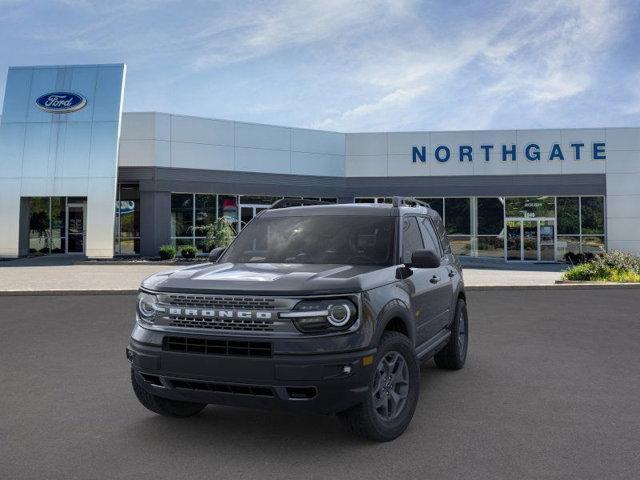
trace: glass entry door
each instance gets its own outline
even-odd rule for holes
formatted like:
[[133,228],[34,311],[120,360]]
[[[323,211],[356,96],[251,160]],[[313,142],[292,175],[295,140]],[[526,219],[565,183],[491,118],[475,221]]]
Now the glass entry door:
[[509,261],[555,261],[555,219],[506,219],[506,226],[507,240],[505,246],[505,259]]
[[72,254],[72,253],[81,254],[85,253],[85,225],[86,221],[85,208],[85,203],[67,203],[66,215],[67,235],[67,253]]

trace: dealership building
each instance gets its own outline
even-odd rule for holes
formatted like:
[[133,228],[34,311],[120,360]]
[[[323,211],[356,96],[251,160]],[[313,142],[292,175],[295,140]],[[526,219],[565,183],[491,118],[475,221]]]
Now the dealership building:
[[594,252],[617,249],[640,254],[640,128],[553,129],[437,132],[426,131],[359,133],[334,132],[152,112],[122,112],[126,68],[123,64],[70,66],[12,67],[8,73],[0,129],[0,258],[41,254],[83,254],[91,258],[107,258],[117,255],[156,255],[161,244],[194,245],[204,253],[207,243],[201,228],[224,216],[237,233],[259,212],[283,196],[321,199],[333,202],[384,203],[397,194],[426,200],[443,218],[456,254],[519,261],[558,261],[568,252]]

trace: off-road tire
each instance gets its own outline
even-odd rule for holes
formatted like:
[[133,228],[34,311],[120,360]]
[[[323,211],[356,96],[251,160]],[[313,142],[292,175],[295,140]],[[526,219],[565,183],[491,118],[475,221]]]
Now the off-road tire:
[[183,418],[195,415],[202,411],[206,406],[206,404],[172,400],[163,398],[152,394],[148,392],[140,385],[132,368],[131,373],[131,380],[134,392],[137,398],[144,407],[153,412],[164,416],[177,417]]
[[437,366],[442,369],[453,370],[458,370],[463,368],[466,360],[468,345],[468,315],[465,301],[462,299],[458,299],[454,319],[451,328],[451,336],[446,346],[434,356],[434,360]]
[[[384,332],[371,371],[369,390],[366,401],[344,412],[338,414],[338,417],[348,430],[357,435],[374,441],[383,442],[395,439],[405,431],[413,416],[419,398],[419,383],[420,379],[419,362],[412,344],[407,337],[397,332]],[[387,355],[397,353],[401,355],[406,363],[408,376],[408,393],[403,407],[396,418],[389,420],[383,420],[374,407],[374,398],[373,394],[377,368],[383,358]]]

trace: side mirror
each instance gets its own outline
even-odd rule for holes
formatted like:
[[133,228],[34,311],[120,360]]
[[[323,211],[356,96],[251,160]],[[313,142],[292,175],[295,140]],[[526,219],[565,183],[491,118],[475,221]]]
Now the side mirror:
[[209,262],[215,263],[220,257],[225,250],[225,248],[223,247],[219,247],[211,250],[208,257]]
[[431,250],[421,249],[413,252],[410,266],[416,268],[438,268],[441,264],[441,260],[439,256]]

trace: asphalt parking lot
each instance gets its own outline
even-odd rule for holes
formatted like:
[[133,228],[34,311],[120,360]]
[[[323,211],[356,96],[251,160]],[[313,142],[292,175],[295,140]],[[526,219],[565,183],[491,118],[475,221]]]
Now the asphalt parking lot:
[[157,417],[140,406],[131,391],[124,349],[132,322],[134,296],[0,296],[0,479],[95,479],[258,478],[262,479],[313,478],[563,479],[636,479],[640,470],[640,293],[638,289],[576,290],[479,290],[469,293],[471,341],[467,367],[459,372],[441,372],[430,362],[423,366],[420,402],[409,430],[393,443],[375,444],[349,436],[333,417],[307,416],[210,406],[199,416],[184,420]]

